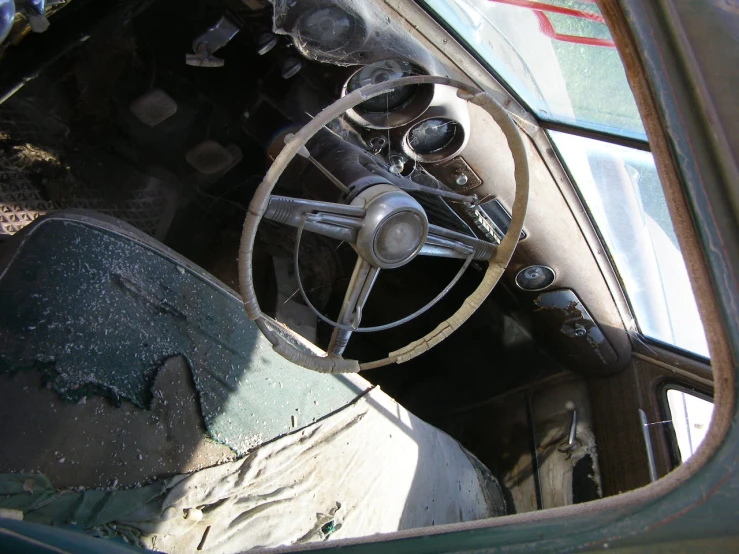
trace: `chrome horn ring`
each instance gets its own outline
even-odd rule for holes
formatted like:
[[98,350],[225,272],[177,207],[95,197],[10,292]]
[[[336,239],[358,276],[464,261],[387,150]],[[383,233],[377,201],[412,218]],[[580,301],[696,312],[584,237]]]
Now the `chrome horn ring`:
[[[529,179],[526,149],[517,127],[503,107],[489,95],[467,84],[442,77],[428,76],[413,76],[368,86],[346,95],[319,113],[288,142],[269,169],[252,200],[244,225],[239,256],[239,273],[242,296],[248,317],[255,321],[278,353],[297,364],[312,370],[327,373],[354,372],[409,360],[423,353],[446,338],[476,311],[500,279],[510,260],[522,230],[528,201]],[[479,244],[470,245],[451,231],[429,225],[426,241],[415,255],[423,254],[425,248],[430,255],[453,257],[479,256],[489,264],[480,284],[455,313],[425,336],[377,361],[364,363],[334,355],[318,354],[315,346],[301,347],[304,339],[262,314],[255,292],[252,271],[252,256],[257,229],[261,219],[269,211],[279,220],[333,237],[346,237],[357,240],[363,225],[364,211],[354,206],[272,197],[271,192],[288,163],[298,154],[305,157],[306,143],[327,124],[362,102],[401,86],[426,83],[450,86],[460,89],[460,96],[486,110],[503,131],[514,159],[516,191],[512,208],[512,219],[508,231],[497,248],[491,249]],[[373,267],[361,257],[352,278],[354,285],[348,292],[339,320],[346,317],[350,322],[354,314],[359,313],[380,267]],[[393,262],[410,257],[412,242],[403,243],[397,246],[397,257],[384,258]],[[303,218],[303,209],[320,212],[316,218]],[[377,225],[372,234],[372,249],[382,225]],[[336,332],[331,344],[337,344]]]

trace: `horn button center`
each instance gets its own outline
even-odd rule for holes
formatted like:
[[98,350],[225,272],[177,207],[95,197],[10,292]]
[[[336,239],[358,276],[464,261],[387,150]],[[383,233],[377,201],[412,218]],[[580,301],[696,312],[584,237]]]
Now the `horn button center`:
[[428,233],[428,219],[421,205],[408,194],[390,185],[376,185],[362,192],[351,204],[356,205],[363,205],[366,211],[363,226],[358,233],[357,250],[363,259],[375,266],[388,269],[402,266],[408,263],[420,252]]

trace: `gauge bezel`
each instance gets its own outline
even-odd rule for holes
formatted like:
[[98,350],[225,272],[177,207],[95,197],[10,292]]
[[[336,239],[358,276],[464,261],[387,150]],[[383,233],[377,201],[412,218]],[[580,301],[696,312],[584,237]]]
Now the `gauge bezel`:
[[[410,157],[418,162],[433,163],[437,163],[445,161],[457,155],[467,142],[467,135],[466,130],[462,122],[456,120],[448,117],[440,117],[435,115],[431,115],[418,120],[412,124],[403,137],[403,141],[402,146],[405,153]],[[432,152],[420,153],[416,151],[410,143],[410,137],[413,130],[425,122],[434,119],[446,121],[455,124],[455,133],[451,140],[443,146]]]
[[[436,85],[430,84],[419,84],[416,88],[411,97],[402,104],[387,112],[371,112],[362,110],[361,105],[347,111],[346,116],[354,122],[371,129],[391,129],[407,125],[424,114],[434,100]],[[388,59],[379,61],[360,67],[347,78],[342,88],[341,97],[349,93],[348,86],[352,79],[367,66],[381,63],[385,61],[396,61],[410,64],[416,74],[425,75],[429,73],[408,60],[397,59],[397,60]]]
[[[404,129],[401,141],[401,147],[405,155],[417,162],[429,164],[433,164],[445,162],[459,155],[468,144],[470,132],[470,117],[467,102],[458,96],[455,91],[448,87],[437,86],[435,95],[431,104],[422,116]],[[452,140],[442,148],[430,153],[422,154],[418,153],[411,147],[409,137],[411,130],[428,119],[440,119],[454,121],[457,125],[457,132]]]
[[[532,264],[528,265],[517,272],[514,280],[517,287],[521,290],[527,292],[539,292],[547,289],[555,283],[557,279],[557,274],[554,269],[549,266],[542,264]],[[538,288],[526,288],[520,284],[519,279],[523,272],[532,268],[533,267],[537,267],[542,268],[550,272],[551,276],[551,280],[543,286]]]
[[[363,18],[336,5],[329,3],[325,5],[319,4],[307,9],[298,15],[293,24],[293,37],[296,45],[303,55],[311,58],[311,51],[314,50],[326,57],[337,60],[345,57],[347,51],[353,51],[361,49],[368,39],[368,31],[366,22]],[[327,49],[320,39],[302,36],[300,26],[318,11],[335,9],[344,14],[350,21],[352,27],[345,42]]]

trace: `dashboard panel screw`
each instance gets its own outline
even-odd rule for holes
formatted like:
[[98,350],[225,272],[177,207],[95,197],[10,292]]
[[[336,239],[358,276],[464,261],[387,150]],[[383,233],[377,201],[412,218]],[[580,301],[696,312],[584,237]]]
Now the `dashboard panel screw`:
[[282,71],[281,76],[286,80],[291,78],[299,72],[302,68],[302,64],[299,59],[293,58],[287,58],[283,63],[282,67]]
[[455,183],[459,186],[463,186],[467,184],[468,180],[468,178],[466,174],[462,173],[458,173],[455,177]]
[[257,52],[260,56],[264,55],[273,49],[277,45],[278,41],[277,37],[271,33],[263,33],[259,38],[257,44]]

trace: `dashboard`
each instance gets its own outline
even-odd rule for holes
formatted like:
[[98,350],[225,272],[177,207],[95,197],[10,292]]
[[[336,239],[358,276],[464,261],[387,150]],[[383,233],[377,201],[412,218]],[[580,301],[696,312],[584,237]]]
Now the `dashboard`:
[[[623,309],[613,291],[614,279],[603,270],[609,262],[573,190],[542,130],[522,120],[531,178],[528,213],[518,247],[502,282],[517,304],[515,315],[564,366],[584,374],[601,375],[621,370],[631,357],[631,345],[623,317]],[[513,161],[502,131],[485,111],[459,97],[453,89],[439,85],[415,85],[394,89],[390,93],[365,101],[330,126],[330,131],[367,152],[370,158],[382,160],[390,172],[419,184],[417,197],[433,222],[498,244],[508,229],[514,192]],[[276,10],[275,25],[310,62],[298,76],[309,83],[312,94],[306,94],[306,82],[291,84],[300,94],[284,89],[282,111],[289,111],[289,120],[300,121],[340,97],[362,87],[412,75],[430,74],[470,80],[442,52],[395,24],[375,4],[364,6],[340,2],[303,2]],[[472,207],[422,192],[424,187],[477,197],[479,205]],[[341,173],[335,145],[328,136],[323,152],[329,166]],[[263,95],[273,99],[281,95],[272,89]],[[505,103],[515,108],[510,98]]]

